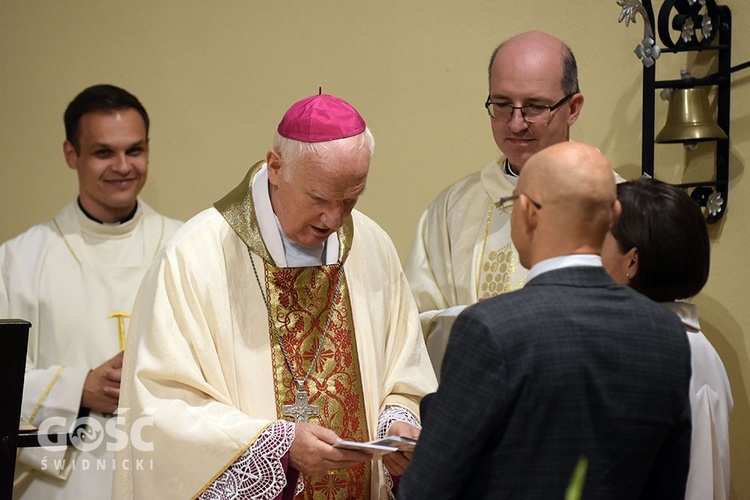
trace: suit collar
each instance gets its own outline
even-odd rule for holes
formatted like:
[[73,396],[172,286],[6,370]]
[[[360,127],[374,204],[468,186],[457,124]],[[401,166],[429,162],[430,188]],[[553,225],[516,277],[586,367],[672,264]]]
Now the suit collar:
[[527,281],[531,280],[535,277],[543,273],[566,267],[579,266],[585,266],[602,267],[601,256],[592,254],[575,254],[556,257],[544,260],[532,266],[528,275]]
[[610,286],[617,285],[614,281],[601,266],[569,266],[555,269],[539,274],[532,279],[528,281],[525,287],[540,285],[586,286]]

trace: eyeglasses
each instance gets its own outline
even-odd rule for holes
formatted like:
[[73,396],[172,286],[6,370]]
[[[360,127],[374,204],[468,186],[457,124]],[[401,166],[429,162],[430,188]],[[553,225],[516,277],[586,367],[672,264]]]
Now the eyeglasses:
[[506,103],[495,103],[490,101],[490,96],[486,99],[485,106],[491,119],[511,121],[514,110],[520,110],[522,116],[527,123],[531,123],[544,122],[549,120],[552,112],[557,109],[578,92],[574,92],[567,95],[552,106],[546,105],[530,104],[522,106],[516,106]]
[[[506,197],[501,197],[498,202],[495,203],[495,205],[498,209],[507,210],[513,207],[515,200],[519,198],[522,195],[520,194],[510,196]],[[524,194],[529,201],[538,209],[542,209],[542,205],[532,200],[529,196]]]

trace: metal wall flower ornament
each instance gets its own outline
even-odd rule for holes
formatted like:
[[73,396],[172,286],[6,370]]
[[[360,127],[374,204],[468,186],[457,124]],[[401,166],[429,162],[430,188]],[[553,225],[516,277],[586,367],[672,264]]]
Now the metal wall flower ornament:
[[711,17],[703,17],[701,25],[701,31],[703,38],[710,39],[713,33],[713,23]]
[[649,37],[645,37],[633,52],[640,58],[643,64],[646,68],[653,66],[655,62],[661,55],[661,48],[657,45],[653,39]]
[[[659,12],[657,25],[660,38],[665,47],[676,49],[704,48],[709,46],[713,41],[716,34],[713,28],[718,18],[719,10],[715,0],[665,0]],[[672,36],[676,32],[680,34],[674,41]],[[700,32],[701,38],[695,35]]]
[[719,191],[715,191],[709,195],[706,204],[706,208],[709,216],[714,218],[718,217],[721,212],[724,201]]
[[683,42],[688,43],[694,37],[695,33],[695,23],[692,18],[687,17],[684,21],[682,25],[681,34],[681,38]]
[[644,36],[640,44],[636,47],[634,51],[645,67],[652,67],[661,54],[661,48],[655,42],[655,36],[651,20],[653,16],[639,0],[616,0],[616,2],[622,9],[618,21],[620,23],[625,21],[625,26],[629,27],[630,22],[636,23],[637,19],[636,17],[639,13],[644,21]]
[[[708,222],[710,222],[721,217],[724,201],[720,191],[716,191],[710,186],[697,186],[690,195],[693,200],[700,205],[706,207],[706,211],[708,218]],[[677,187],[687,188],[695,185],[693,184],[687,184],[679,185],[678,183]]]

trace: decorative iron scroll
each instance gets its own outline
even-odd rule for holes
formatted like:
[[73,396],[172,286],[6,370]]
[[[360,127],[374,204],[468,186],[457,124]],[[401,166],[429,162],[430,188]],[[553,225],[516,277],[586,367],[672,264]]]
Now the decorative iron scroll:
[[[666,0],[659,11],[658,24],[658,30],[661,41],[665,46],[674,49],[699,49],[707,47],[712,43],[718,31],[714,29],[718,24],[718,9],[714,0]],[[673,40],[672,35],[676,35],[676,40]]]
[[636,15],[639,14],[643,17],[644,23],[644,35],[641,42],[634,51],[636,55],[640,58],[645,67],[651,67],[661,55],[661,49],[656,43],[653,27],[653,11],[649,0],[646,0],[647,7],[638,0],[617,0],[617,4],[623,8],[617,22],[625,22],[625,26],[629,27],[630,22],[637,23]]
[[[715,4],[717,0],[664,0],[656,18],[651,0],[615,0],[621,9],[618,21],[628,27],[630,22],[635,23],[638,15],[644,19],[644,33],[642,42],[634,49],[643,66],[643,109],[642,174],[654,176],[654,93],[658,89],[717,85],[718,123],[728,138],[717,140],[715,179],[696,183],[678,184],[682,189],[694,188],[690,196],[706,210],[707,223],[714,223],[721,219],[726,211],[729,183],[730,73],[747,65],[731,68],[731,12],[728,7]],[[672,80],[656,81],[655,62],[665,52],[705,51],[714,49],[718,55],[718,73],[702,78],[684,78]],[[653,31],[657,25],[658,37]]]

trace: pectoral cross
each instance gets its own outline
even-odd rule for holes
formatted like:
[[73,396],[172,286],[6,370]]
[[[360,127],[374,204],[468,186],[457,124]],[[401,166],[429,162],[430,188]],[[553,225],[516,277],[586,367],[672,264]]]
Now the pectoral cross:
[[128,318],[131,317],[131,314],[126,312],[113,312],[107,317],[111,318],[116,317],[118,320],[118,324],[119,344],[120,350],[125,350],[125,331],[124,318]]
[[308,404],[308,395],[304,388],[304,381],[296,381],[298,385],[294,404],[290,405],[284,405],[282,414],[286,417],[293,417],[295,422],[308,422],[311,417],[319,417],[319,406]]

